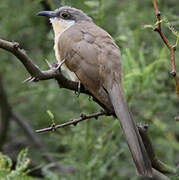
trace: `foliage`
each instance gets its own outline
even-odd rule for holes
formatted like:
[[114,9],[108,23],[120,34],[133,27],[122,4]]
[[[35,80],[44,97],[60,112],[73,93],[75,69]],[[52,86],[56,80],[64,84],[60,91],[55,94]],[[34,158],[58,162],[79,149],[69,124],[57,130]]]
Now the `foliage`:
[[34,180],[26,175],[26,169],[27,169],[30,162],[30,160],[27,156],[28,150],[27,148],[22,150],[21,150],[19,154],[18,153],[17,162],[14,170],[12,170],[12,164],[13,164],[11,159],[7,156],[0,153],[0,176],[2,180],[21,180],[19,179],[28,180]]
[[[46,0],[54,10],[61,5],[70,5],[83,10],[89,15],[94,18],[95,23],[107,30],[113,37],[121,49],[123,68],[124,74],[123,81],[128,102],[131,109],[137,122],[144,122],[149,124],[148,132],[152,140],[152,143],[159,159],[170,165],[175,167],[179,160],[179,131],[179,123],[175,122],[174,117],[178,115],[178,100],[176,95],[174,83],[169,74],[171,63],[168,49],[162,43],[157,33],[153,32],[151,28],[143,28],[150,23],[152,27],[156,22],[155,16],[151,1],[129,0],[123,1],[115,0],[111,1],[107,0],[60,0]],[[32,146],[32,142],[28,141],[24,146],[30,147],[30,158],[32,162],[44,163],[44,174],[47,179],[78,180],[104,180],[108,179],[117,180],[135,180],[140,179],[137,175],[133,164],[131,156],[119,126],[118,122],[111,117],[102,117],[97,120],[93,119],[85,122],[80,123],[76,126],[58,130],[57,133],[46,133],[40,136],[42,142],[48,149],[51,154],[62,164],[76,168],[76,174],[62,174],[51,172],[51,164],[47,164],[43,158],[42,153]],[[53,120],[56,125],[62,123],[76,117],[79,117],[81,112],[91,113],[96,112],[101,109],[93,102],[88,100],[88,97],[81,95],[78,99],[75,94],[67,90],[60,89],[54,81],[48,81],[37,83],[21,83],[28,75],[22,66],[15,57],[1,50],[0,51],[1,63],[0,70],[10,103],[15,111],[19,113],[36,129],[49,126]],[[45,19],[34,16],[44,8],[41,5],[41,0],[28,1],[18,0],[14,1],[10,0],[1,0],[0,5],[0,36],[5,39],[19,42],[27,51],[27,52],[42,69],[48,68],[44,60],[47,59],[51,62],[55,61],[54,53],[52,49],[53,45],[53,32],[48,30]],[[158,1],[161,12],[174,27],[176,31],[171,32],[163,21],[162,25],[169,40],[175,45],[177,37],[172,34],[178,32],[179,27],[178,0],[162,0]],[[19,175],[23,175],[28,165],[27,153],[24,149],[18,157],[18,164],[14,170],[11,169],[12,163],[10,159],[5,155],[0,154],[0,168],[2,168],[4,173],[0,178],[8,174]],[[12,122],[10,128],[7,144],[11,144],[15,141],[26,141],[25,135],[17,125]],[[176,51],[176,61],[179,57],[179,51]],[[10,150],[17,155],[18,150]],[[176,63],[179,68],[179,62]]]

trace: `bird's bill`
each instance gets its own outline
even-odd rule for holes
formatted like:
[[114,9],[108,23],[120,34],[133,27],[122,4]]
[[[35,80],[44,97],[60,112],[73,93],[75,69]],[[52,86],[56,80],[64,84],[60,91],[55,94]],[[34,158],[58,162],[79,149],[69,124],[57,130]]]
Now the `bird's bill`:
[[53,18],[56,17],[56,13],[53,11],[42,11],[38,13],[37,16],[45,16],[49,18]]

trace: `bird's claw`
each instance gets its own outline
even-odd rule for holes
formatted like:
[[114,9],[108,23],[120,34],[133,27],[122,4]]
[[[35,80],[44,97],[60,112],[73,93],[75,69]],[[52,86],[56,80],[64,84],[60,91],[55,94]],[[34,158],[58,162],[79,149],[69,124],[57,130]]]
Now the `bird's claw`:
[[65,59],[63,60],[58,64],[56,63],[50,64],[48,60],[45,60],[50,69],[53,69],[54,71],[58,71],[64,63],[65,61]]

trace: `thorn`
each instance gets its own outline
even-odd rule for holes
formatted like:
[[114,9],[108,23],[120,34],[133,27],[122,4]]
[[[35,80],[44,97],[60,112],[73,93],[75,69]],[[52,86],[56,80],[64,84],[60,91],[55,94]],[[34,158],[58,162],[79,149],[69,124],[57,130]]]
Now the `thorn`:
[[86,114],[85,113],[81,113],[80,117],[83,119],[86,118]]
[[148,127],[148,124],[144,124],[143,126],[145,131],[147,131]]
[[25,49],[21,49],[21,50],[25,55],[26,53]]
[[171,47],[174,49],[172,50],[176,51],[176,45],[175,45]]
[[148,128],[148,124],[140,123],[139,122],[138,127],[142,129],[143,132],[146,132]]
[[49,68],[52,68],[52,66],[46,58],[45,60]]
[[13,47],[16,51],[20,46],[20,44],[16,42],[12,42]]
[[30,77],[26,79],[21,83],[32,82],[38,82],[40,80],[38,78],[34,77]]
[[177,116],[176,115],[175,120],[179,122],[179,116]]
[[79,97],[79,93],[75,90],[75,94],[77,97],[78,98]]
[[102,108],[100,111],[101,113],[105,112]]
[[170,72],[170,76],[171,74],[174,78],[176,76],[176,72],[177,71],[173,70]]
[[27,82],[37,82],[39,80],[35,77],[33,77]]
[[31,81],[33,77],[30,77],[26,79],[21,83],[25,83]]
[[56,126],[54,122],[51,126],[52,132],[55,132],[56,130]]
[[88,97],[89,102],[90,101],[92,101],[92,96],[90,94]]
[[74,122],[73,125],[75,126],[79,123],[76,122]]
[[160,15],[161,17],[161,12],[159,10],[157,13],[158,18]]

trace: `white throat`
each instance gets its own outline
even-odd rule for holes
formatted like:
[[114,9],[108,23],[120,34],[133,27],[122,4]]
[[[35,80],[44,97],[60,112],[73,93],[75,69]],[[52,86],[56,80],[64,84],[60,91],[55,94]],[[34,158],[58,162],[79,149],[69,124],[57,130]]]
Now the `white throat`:
[[[63,33],[74,24],[75,24],[75,21],[71,21],[59,19],[57,18],[51,18],[50,20],[52,24],[55,36],[54,41],[54,47],[56,59],[57,59],[59,63],[64,60],[60,58],[60,55],[58,45],[59,38],[62,34]],[[75,74],[68,69],[64,63],[62,66],[64,70],[68,73],[71,79],[71,80],[75,81],[79,81]]]
[[55,18],[51,18],[50,21],[52,24],[55,35],[55,38],[60,36],[60,35],[74,24],[75,24],[75,21],[72,20],[68,21],[70,20],[66,20]]

